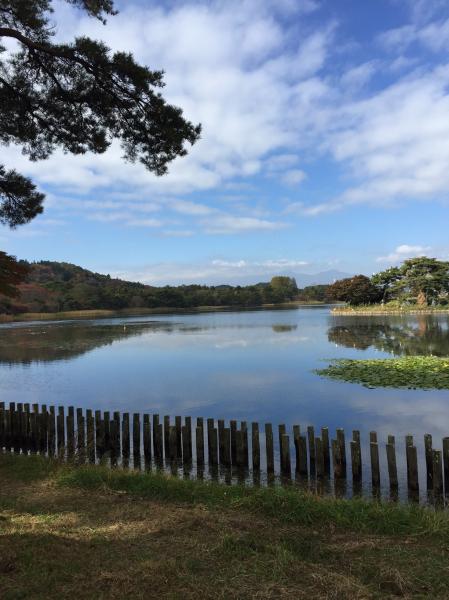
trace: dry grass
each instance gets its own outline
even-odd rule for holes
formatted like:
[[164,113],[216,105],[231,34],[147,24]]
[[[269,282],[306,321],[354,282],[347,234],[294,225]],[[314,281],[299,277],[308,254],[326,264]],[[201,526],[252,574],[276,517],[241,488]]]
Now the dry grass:
[[222,599],[317,598],[341,600],[376,598],[449,598],[449,541],[429,535],[411,536],[393,536],[346,531],[332,523],[321,525],[300,525],[250,513],[238,507],[219,508],[202,504],[146,499],[111,489],[87,490],[60,485],[51,471],[44,475],[11,470],[12,461],[4,462],[0,456],[0,571],[2,600],[74,598],[117,599],[121,598]]

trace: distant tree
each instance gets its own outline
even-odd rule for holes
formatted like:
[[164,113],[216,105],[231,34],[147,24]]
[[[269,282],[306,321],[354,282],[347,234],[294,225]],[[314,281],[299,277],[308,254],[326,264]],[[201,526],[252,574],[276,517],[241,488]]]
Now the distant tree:
[[449,262],[439,260],[432,258],[423,257],[406,260],[400,268],[402,276],[401,283],[402,287],[410,290],[416,297],[418,304],[423,305],[429,304],[437,300],[441,293],[449,291]]
[[[78,37],[71,43],[53,43],[55,29],[49,18],[52,11],[53,0],[0,0],[0,58],[0,97],[0,144],[18,144],[31,160],[45,159],[58,147],[71,154],[104,153],[114,139],[120,140],[125,158],[133,162],[139,160],[147,169],[159,175],[166,173],[168,163],[178,156],[186,155],[185,143],[195,144],[200,134],[200,127],[184,120],[181,109],[166,103],[159,91],[163,86],[163,73],[138,64],[130,53],[120,52],[112,53],[104,43],[85,37]],[[0,221],[13,227],[28,222],[41,212],[44,195],[37,191],[32,182],[15,171],[0,166]],[[105,23],[105,16],[116,14],[112,0],[65,0]],[[1,44],[2,39],[16,40],[20,50],[11,54]]]
[[270,285],[275,294],[282,297],[286,300],[290,300],[296,297],[298,290],[297,284],[295,278],[286,276],[273,276],[270,282]]
[[327,293],[329,298],[340,301],[345,301],[351,305],[370,304],[380,300],[380,295],[379,290],[372,284],[369,278],[364,275],[358,275],[353,277],[339,280],[329,286]]
[[391,268],[373,275],[371,278],[371,282],[378,288],[381,294],[382,300],[384,303],[394,296],[397,287],[397,283],[401,280],[402,276],[400,268],[396,267],[391,267]]
[[406,260],[400,267],[393,267],[382,272],[375,274],[371,279],[372,283],[382,292],[384,299],[399,299],[411,298],[415,299],[418,305],[424,306],[438,301],[441,294],[447,294],[449,290],[449,262],[423,256]]
[[20,293],[17,286],[24,281],[29,271],[29,267],[24,263],[18,262],[16,258],[7,254],[4,252],[0,251],[0,294],[11,298],[18,297]]

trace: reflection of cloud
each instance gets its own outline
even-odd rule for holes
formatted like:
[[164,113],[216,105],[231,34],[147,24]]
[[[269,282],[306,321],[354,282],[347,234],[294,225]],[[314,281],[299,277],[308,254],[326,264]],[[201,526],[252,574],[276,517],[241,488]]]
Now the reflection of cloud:
[[[365,413],[370,413],[370,417],[373,421],[373,426],[381,436],[384,441],[388,434],[402,434],[428,431],[436,435],[435,448],[441,447],[441,441],[436,436],[445,437],[449,430],[449,406],[446,398],[433,396],[428,392],[420,392],[409,390],[406,397],[387,398],[383,395],[377,396],[375,403],[372,396],[361,396],[349,398],[349,405],[358,412]],[[397,444],[401,445],[402,441],[398,440]],[[417,443],[421,443],[421,439],[417,439]],[[379,420],[376,423],[376,416]]]
[[215,344],[215,348],[219,349],[237,347],[247,347],[248,345],[248,341],[243,339],[239,339],[241,340],[230,340],[225,342],[217,343]]

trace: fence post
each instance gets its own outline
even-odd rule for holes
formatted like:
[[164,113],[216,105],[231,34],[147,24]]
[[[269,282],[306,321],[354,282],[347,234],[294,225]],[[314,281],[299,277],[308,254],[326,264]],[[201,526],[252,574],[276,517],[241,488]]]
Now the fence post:
[[426,463],[426,477],[427,489],[429,490],[433,488],[433,458],[432,439],[432,435],[428,434],[424,434],[425,461]]
[[389,475],[390,489],[397,490],[398,486],[397,466],[396,461],[395,446],[394,442],[386,444],[386,449],[388,468]]
[[95,463],[95,435],[94,420],[93,415],[91,409],[86,409],[86,427],[87,449],[87,454],[89,462],[93,464]]
[[266,455],[267,473],[271,476],[274,472],[274,454],[273,435],[272,424],[268,423],[265,426]]
[[330,459],[329,436],[329,431],[328,427],[321,427],[321,436],[323,448],[324,466],[325,472],[328,477],[330,473]]
[[449,437],[445,437],[443,440],[443,452],[444,472],[444,476],[445,494],[449,496]]
[[281,438],[281,470],[283,476],[289,479],[291,478],[291,467],[290,452],[289,435],[283,434]]
[[378,489],[380,485],[380,468],[379,457],[378,442],[370,442],[371,471],[373,489]]
[[202,468],[204,465],[205,460],[204,449],[204,421],[202,417],[197,417],[196,436],[196,449],[197,465]]
[[151,464],[152,453],[151,448],[151,428],[150,417],[148,414],[144,414],[143,419],[143,436],[144,456],[147,469]]
[[134,413],[133,416],[133,458],[134,466],[140,465],[141,459],[141,442],[140,419],[140,413]]
[[418,474],[417,451],[416,446],[413,445],[413,436],[406,436],[406,450],[407,468],[407,472],[408,488],[410,492],[418,492],[419,488],[418,478]]
[[257,422],[252,422],[252,465],[253,471],[260,471],[260,449],[259,430],[259,426]]
[[442,455],[441,451],[437,450],[432,450],[433,465],[432,475],[433,487],[433,491],[434,497],[440,496],[443,491],[442,463]]

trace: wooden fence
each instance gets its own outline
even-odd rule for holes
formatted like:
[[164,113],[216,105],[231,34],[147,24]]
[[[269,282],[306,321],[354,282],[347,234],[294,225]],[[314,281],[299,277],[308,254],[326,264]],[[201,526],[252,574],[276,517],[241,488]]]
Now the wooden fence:
[[[251,423],[251,432],[246,421],[230,420],[227,427],[224,420],[196,418],[196,426],[192,428],[192,418],[177,416],[172,420],[166,415],[161,423],[159,416],[138,413],[130,414],[69,407],[58,407],[34,404],[10,403],[8,409],[0,402],[0,448],[7,452],[30,454],[37,453],[66,459],[92,463],[107,461],[113,466],[118,465],[140,467],[143,461],[146,466],[167,464],[188,469],[195,465],[199,472],[207,465],[212,470],[220,467],[241,473],[250,470],[257,475],[266,474],[268,481],[278,473],[284,481],[290,481],[293,471],[297,479],[322,481],[333,478],[336,485],[351,478],[355,489],[369,473],[373,492],[379,489],[381,484],[380,447],[376,432],[371,432],[369,439],[369,470],[362,460],[362,446],[360,432],[354,431],[348,445],[343,429],[337,429],[335,439],[330,439],[328,427],[321,428],[319,437],[311,425],[302,433],[299,425],[293,425],[290,437],[284,424],[278,425],[278,438],[275,442],[272,424],[267,423],[261,433],[258,423]],[[449,436],[442,439],[442,450],[433,449],[432,435],[426,433],[424,441],[427,487],[437,497],[449,492]],[[410,496],[419,492],[417,447],[411,435],[406,435],[404,449],[407,486]],[[389,487],[392,492],[398,489],[397,447],[395,437],[389,434],[385,448]]]

